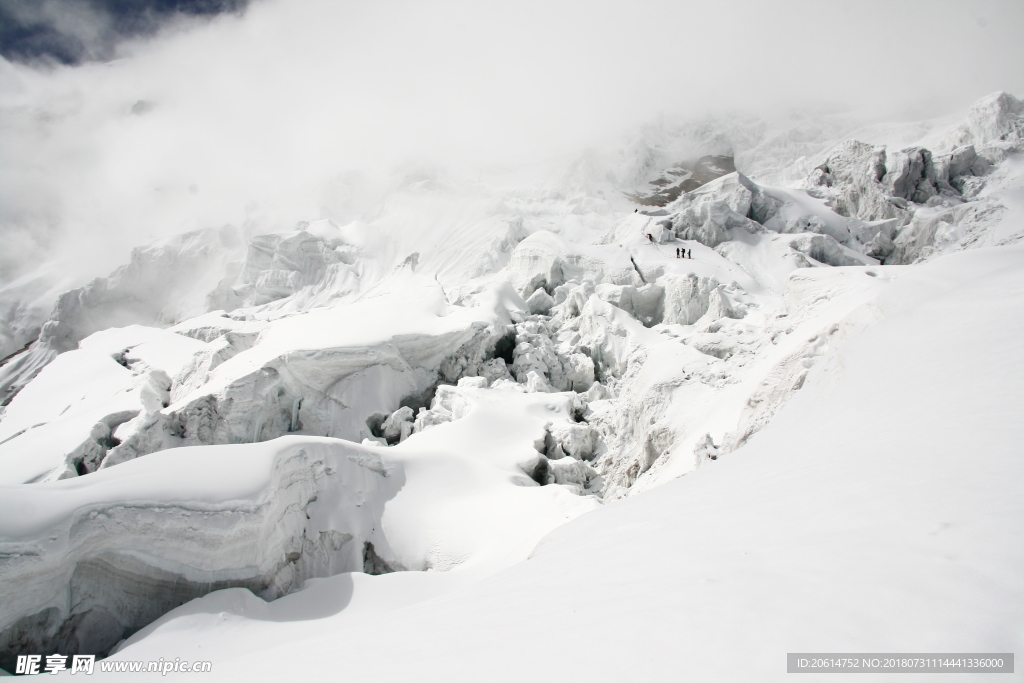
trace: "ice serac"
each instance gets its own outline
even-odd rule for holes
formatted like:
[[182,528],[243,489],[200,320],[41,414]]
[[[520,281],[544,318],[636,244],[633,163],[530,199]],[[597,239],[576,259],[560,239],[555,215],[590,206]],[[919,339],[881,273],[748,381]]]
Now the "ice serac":
[[38,339],[22,354],[0,367],[0,400],[4,405],[48,363],[59,354],[76,348],[80,340],[99,330],[133,324],[148,325],[168,325],[207,311],[207,295],[241,251],[243,241],[239,231],[229,227],[191,232],[162,240],[152,245],[133,249],[130,262],[106,277],[96,278],[84,286],[67,291],[58,297],[47,320],[42,323]]
[[173,377],[197,355],[204,355],[207,343],[167,330],[137,325],[98,331],[82,340],[77,349],[58,355],[39,374],[7,407],[0,425],[0,485],[46,481],[76,476],[95,471],[111,449],[120,443],[115,434],[122,425],[144,411],[158,411],[169,403]]
[[[302,587],[304,579],[352,571],[447,570],[463,565],[478,569],[524,559],[537,541],[553,527],[597,505],[589,486],[596,474],[580,460],[595,446],[585,426],[569,423],[572,401],[566,396],[527,392],[508,378],[489,388],[487,377],[476,376],[438,387],[429,409],[420,411],[414,435],[401,438],[413,410],[404,406],[383,429],[400,428],[394,449],[373,441],[363,446],[330,438],[293,435],[263,443],[171,449],[71,480],[3,488],[0,507],[25,513],[0,515],[0,597],[6,605],[0,628],[0,649],[5,663],[24,652],[106,653],[112,644],[181,603],[224,587],[245,588],[268,601]],[[520,465],[538,456],[534,444],[553,433],[551,455],[565,460],[543,492],[532,491]],[[30,586],[29,594],[8,600],[17,586]]]
[[295,431],[358,441],[374,436],[367,421],[374,415],[392,413],[404,400],[413,400],[442,382],[453,383],[463,376],[479,374],[506,332],[493,309],[449,307],[440,288],[432,278],[412,278],[416,293],[388,292],[353,303],[274,320],[264,328],[250,348],[234,354],[211,369],[204,363],[194,364],[175,380],[177,384],[196,387],[165,408],[144,412],[117,432],[122,443],[111,450],[102,466],[109,467],[158,450],[185,445],[261,442]]
[[695,323],[707,313],[711,303],[712,293],[717,290],[718,284],[713,278],[701,277],[695,274],[689,274],[685,276],[667,276],[663,278],[665,290],[665,301],[662,322],[673,324],[690,325]]
[[971,106],[965,119],[943,136],[939,146],[944,149],[949,149],[967,146],[981,147],[987,145],[1002,146],[998,143],[1019,143],[1024,136],[1024,126],[1021,119],[1024,114],[1024,102],[1006,92],[997,92],[983,98]]
[[54,357],[77,346],[77,342],[98,330],[132,324],[166,326],[212,311],[248,308],[247,316],[293,312],[330,304],[357,294],[361,287],[360,250],[344,240],[341,231],[326,220],[325,225],[302,223],[299,230],[283,234],[254,235],[246,242],[241,231],[228,226],[185,233],[133,251],[130,262],[109,275],[58,295],[48,318],[33,322],[30,312],[18,311],[17,327],[23,328],[15,338],[31,342],[24,352],[11,357],[0,368],[0,402],[4,405]]
[[683,194],[666,208],[670,215],[671,227],[677,237],[684,240],[695,240],[711,248],[731,239],[730,229],[741,228],[753,232],[758,229],[757,225],[747,217],[751,207],[752,193],[741,180],[739,173],[732,173],[721,177],[691,192]]
[[1007,158],[1022,151],[1024,105],[1010,94],[996,93],[977,102],[964,120],[942,133],[931,136],[930,147],[918,145],[893,150],[852,140],[840,143],[803,183],[812,196],[823,198],[836,213],[868,222],[864,225],[852,225],[867,254],[891,264],[917,262],[952,249],[978,245],[990,231],[1004,205],[991,193],[984,193],[988,176]]
[[509,265],[509,278],[516,290],[528,298],[539,287],[551,294],[556,287],[570,281],[610,282],[616,284],[643,284],[627,254],[613,246],[571,244],[561,237],[549,231],[541,230],[532,234],[517,245],[511,255]]
[[599,284],[595,290],[598,297],[629,313],[648,327],[662,322],[664,315],[665,288],[662,284],[649,283],[638,288],[630,285]]
[[[895,176],[889,173],[886,166],[887,154],[884,146],[874,146],[854,140],[842,142],[830,155],[826,161],[812,172],[805,182],[806,187],[825,197],[831,208],[839,215],[858,218],[869,221],[895,219],[900,226],[910,220],[910,214],[906,202],[894,201],[892,191],[882,181],[890,175],[890,186],[895,183]],[[901,193],[898,197],[906,200],[903,186],[907,183],[905,179],[899,181]]]
[[[388,471],[372,450],[334,440],[293,437],[262,445],[177,450],[79,479],[3,490],[4,515],[0,518],[0,602],[0,665],[8,669],[17,655],[45,652],[106,654],[116,643],[175,606],[222,587],[242,586],[269,600],[289,592],[309,578],[363,569],[364,546],[372,542],[375,554],[392,559],[380,522],[385,502],[403,485],[401,471]],[[13,514],[31,507],[37,514]]]
[[395,410],[400,404],[427,405],[436,384],[478,374],[495,379],[509,376],[503,361],[494,357],[508,331],[496,305],[449,306],[437,282],[427,276],[414,287],[415,295],[404,294],[405,280],[397,292],[377,292],[361,303],[267,321],[241,321],[210,313],[166,330],[135,326],[96,333],[80,343],[82,348],[62,354],[10,405],[0,427],[0,460],[4,483],[27,483],[81,475],[162,449],[186,445],[264,441],[285,433],[300,432],[344,437],[358,441],[371,435],[367,417]]
[[[112,450],[102,467],[108,467],[172,446],[263,441],[294,431],[358,440],[372,436],[368,421],[373,415],[390,412],[404,399],[422,394],[442,380],[455,381],[468,372],[477,373],[503,332],[484,323],[453,320],[436,334],[400,333],[370,343],[346,345],[341,341],[316,347],[308,344],[266,352],[281,331],[271,325],[262,341],[216,368],[208,382],[160,412],[142,414],[124,427],[123,442]],[[332,317],[341,325],[344,311],[332,311]],[[301,322],[305,325],[331,324],[325,319]],[[286,317],[283,327],[294,320]]]
[[256,235],[249,240],[244,261],[227,275],[208,296],[208,308],[233,310],[242,307],[262,306],[269,310],[278,309],[297,310],[325,304],[358,291],[360,283],[360,250],[343,239],[340,230],[328,221],[322,221],[315,235],[308,224],[302,224],[299,230],[290,233]]

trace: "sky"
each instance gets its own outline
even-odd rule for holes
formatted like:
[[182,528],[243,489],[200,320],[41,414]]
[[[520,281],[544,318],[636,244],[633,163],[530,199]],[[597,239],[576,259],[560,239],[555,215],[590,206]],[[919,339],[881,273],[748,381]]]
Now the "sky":
[[[133,4],[109,0],[75,3],[45,0],[43,28],[84,46],[74,54],[0,48],[0,285],[47,259],[67,257],[102,273],[123,261],[131,247],[162,235],[228,223],[272,230],[323,217],[349,221],[368,209],[373,179],[412,166],[466,169],[528,164],[574,153],[665,114],[684,117],[740,109],[754,113],[774,107],[852,109],[891,118],[922,118],[959,110],[996,89],[1024,96],[1024,4],[1013,0],[902,2],[703,2],[642,0],[631,2],[348,2],[341,0],[258,0],[196,4],[157,0],[135,25],[114,11]],[[25,2],[0,0],[0,12],[23,11]]]
[[240,12],[247,4],[246,0],[0,0],[0,54],[13,61],[28,62],[50,61],[66,64],[76,64],[92,60],[108,60],[116,57],[117,45],[126,38],[154,35],[167,23],[190,17],[209,17],[225,12]]

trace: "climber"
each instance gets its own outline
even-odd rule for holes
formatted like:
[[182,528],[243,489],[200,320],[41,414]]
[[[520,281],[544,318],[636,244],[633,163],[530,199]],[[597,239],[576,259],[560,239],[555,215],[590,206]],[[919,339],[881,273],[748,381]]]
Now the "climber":
[[688,258],[692,259],[692,248],[688,250]]
[[647,233],[647,237],[653,244],[653,236],[651,233]]
[[680,258],[680,249],[678,246],[676,249],[676,258]]

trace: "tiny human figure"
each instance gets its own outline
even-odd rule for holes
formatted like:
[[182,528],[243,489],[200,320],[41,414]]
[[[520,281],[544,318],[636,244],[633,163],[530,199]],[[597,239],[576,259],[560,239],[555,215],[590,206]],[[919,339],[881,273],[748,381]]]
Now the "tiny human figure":
[[692,259],[692,248],[688,250],[688,258]]
[[676,249],[676,257],[679,258],[680,258],[680,249],[678,246]]
[[635,208],[634,213],[638,213],[638,208]]
[[647,237],[649,240],[649,241],[653,242],[653,235],[649,233],[648,232]]

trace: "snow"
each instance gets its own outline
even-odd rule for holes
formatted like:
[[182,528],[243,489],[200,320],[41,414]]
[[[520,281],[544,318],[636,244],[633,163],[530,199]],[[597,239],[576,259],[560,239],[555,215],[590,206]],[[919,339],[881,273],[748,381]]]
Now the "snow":
[[[386,564],[396,569],[480,573],[524,560],[542,536],[564,522],[597,506],[597,501],[574,486],[537,486],[520,467],[535,457],[534,442],[543,439],[546,424],[568,420],[566,396],[524,393],[515,385],[492,391],[469,385],[457,389],[466,405],[462,419],[435,427],[386,450],[333,439],[293,435],[260,444],[172,449],[72,480],[3,489],[0,529],[6,561],[3,602],[10,607],[0,630],[11,627],[11,615],[55,612],[46,623],[59,623],[71,610],[91,615],[73,636],[103,650],[114,644],[109,635],[143,626],[162,612],[227,581],[246,586],[270,599],[283,594],[304,580],[364,568],[364,543],[370,542]],[[487,445],[494,433],[514,435],[497,448]],[[154,533],[160,541],[145,541]]]
[[[342,226],[321,218],[260,235],[228,227],[190,233],[136,249],[129,265],[61,295],[30,348],[0,368],[0,546],[0,667],[24,652],[89,652],[121,659],[213,659],[218,680],[327,676],[339,665],[355,680],[669,680],[772,680],[789,651],[1013,651],[1022,622],[1020,412],[1024,367],[1017,356],[1024,300],[1021,106],[1009,95],[983,99],[965,118],[860,128],[862,139],[843,138],[851,123],[833,120],[808,133],[746,120],[659,129],[611,156],[589,151],[541,183],[494,174],[472,178],[433,168],[407,169],[374,213]],[[722,154],[732,139],[737,168],[649,213],[635,213],[630,194],[701,153]],[[33,313],[22,311],[4,329],[29,329]]]
[[81,342],[78,349],[57,356],[9,405],[0,426],[0,482],[7,484],[30,482],[74,473],[75,462],[85,454],[74,451],[99,422],[108,427],[102,437],[146,408],[161,409],[160,389],[152,391],[152,371],[157,372],[156,383],[168,383],[206,344],[163,329],[133,325],[123,328],[111,328],[91,335]]
[[10,406],[0,427],[3,441],[0,445],[0,470],[5,484],[17,484],[39,480],[56,468],[63,472],[66,465],[65,454],[78,446],[89,433],[95,423],[108,415],[140,410],[139,400],[131,394],[135,377],[108,356],[84,351],[73,351],[59,356],[45,368],[31,385],[21,392]]
[[[346,675],[356,680],[522,680],[526,678],[608,680],[675,680],[680,674],[700,680],[784,680],[786,652],[1011,651],[1018,647],[1024,592],[1019,570],[1024,558],[1024,467],[1016,451],[1024,432],[1017,417],[1024,374],[1016,349],[1024,318],[1024,249],[1017,247],[945,256],[904,275],[872,300],[884,319],[852,337],[815,369],[805,387],[747,447],[648,493],[588,514],[548,535],[527,561],[482,580],[466,579],[457,587],[424,584],[413,598],[377,595],[375,584],[398,577],[354,577],[353,594],[381,600],[381,608],[344,621],[345,611],[284,630],[258,611],[280,606],[228,604],[228,595],[191,604],[115,656],[124,659],[214,657],[219,680],[245,680],[282,675],[329,676],[343,660]],[[540,623],[546,632],[614,644],[614,651],[647,656],[570,656],[555,646],[532,647]],[[306,589],[316,596],[327,586],[322,581]],[[274,632],[288,642],[275,645]]]

